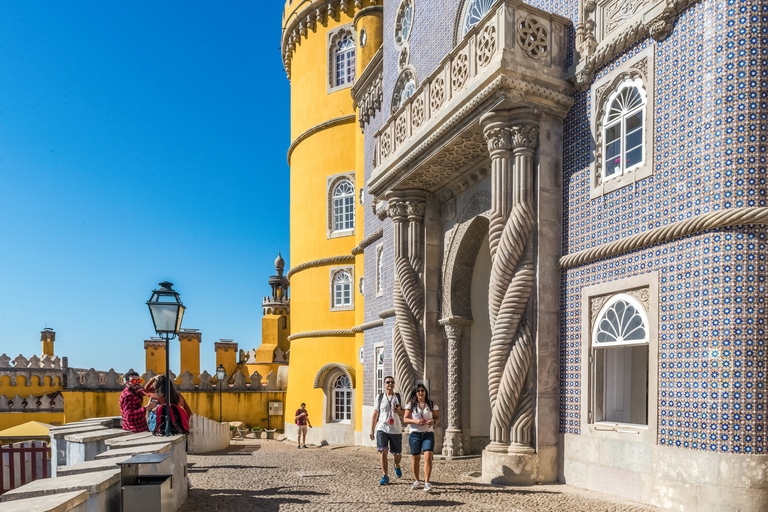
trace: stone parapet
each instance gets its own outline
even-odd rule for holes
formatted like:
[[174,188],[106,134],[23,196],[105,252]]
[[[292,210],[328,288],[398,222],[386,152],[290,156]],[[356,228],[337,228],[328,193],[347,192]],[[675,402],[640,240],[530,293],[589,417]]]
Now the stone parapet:
[[94,369],[67,368],[66,390],[71,391],[87,390],[94,391],[121,391],[124,387],[124,374],[116,372],[113,368],[108,371],[98,371]]
[[59,413],[64,411],[64,401],[60,392],[57,391],[53,393],[36,396],[34,395],[22,396],[18,394],[11,397],[4,395],[0,395],[0,413]]

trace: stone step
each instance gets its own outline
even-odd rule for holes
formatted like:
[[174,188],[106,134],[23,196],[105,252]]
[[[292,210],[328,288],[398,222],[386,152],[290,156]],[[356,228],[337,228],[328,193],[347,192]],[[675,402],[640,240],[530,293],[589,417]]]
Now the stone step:
[[86,512],[86,502],[89,495],[86,490],[81,490],[52,495],[21,499],[4,503],[0,507],[3,512]]

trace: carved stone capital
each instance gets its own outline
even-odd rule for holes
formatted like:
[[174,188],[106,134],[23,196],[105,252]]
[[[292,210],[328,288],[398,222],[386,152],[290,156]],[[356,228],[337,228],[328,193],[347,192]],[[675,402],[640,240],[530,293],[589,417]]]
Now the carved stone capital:
[[414,200],[410,200],[405,202],[408,216],[412,220],[415,216],[419,219],[423,218],[426,204],[424,201]]
[[588,90],[592,84],[593,80],[593,73],[587,68],[576,72],[575,77],[575,83],[577,90],[582,91],[582,92]]
[[510,137],[509,137],[511,145],[515,149],[535,149],[538,144],[538,137],[539,131],[537,126],[533,125],[520,125],[509,128]]
[[387,205],[387,212],[389,216],[395,221],[403,221],[407,219],[408,211],[407,203],[404,201],[389,201]]
[[670,35],[674,27],[674,20],[667,16],[660,16],[650,22],[647,26],[648,33],[655,41],[662,41]]
[[493,127],[485,130],[484,133],[487,143],[489,152],[492,154],[498,151],[510,151],[512,147],[509,136],[509,132],[503,127]]

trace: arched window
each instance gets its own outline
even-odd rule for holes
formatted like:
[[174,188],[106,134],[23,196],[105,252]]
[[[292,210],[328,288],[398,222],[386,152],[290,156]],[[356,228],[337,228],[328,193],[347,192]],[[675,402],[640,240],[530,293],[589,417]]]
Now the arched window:
[[333,387],[333,421],[340,422],[346,422],[351,421],[352,401],[352,389],[350,379],[345,375],[341,375],[336,380]]
[[646,309],[637,299],[626,293],[620,293],[608,299],[599,312],[592,331],[592,344],[591,369],[595,422],[622,423],[648,425],[649,341],[649,325]]
[[603,125],[603,142],[604,166],[603,179],[608,180],[622,175],[626,172],[644,163],[645,149],[645,139],[644,134],[646,103],[645,91],[641,79],[634,79],[623,82],[609,98]]
[[355,43],[350,37],[344,36],[336,47],[335,56],[335,81],[334,83],[336,87],[353,83],[355,76]]
[[415,75],[412,69],[405,69],[398,78],[395,85],[393,95],[391,107],[391,112],[397,111],[403,103],[415,93],[417,86]]
[[354,229],[355,214],[354,209],[354,188],[350,180],[344,179],[337,183],[332,192],[333,226],[333,232],[342,231]]
[[350,273],[345,270],[341,270],[334,275],[333,282],[333,308],[349,308],[352,304],[352,278]]
[[469,30],[482,20],[489,11],[492,5],[497,0],[465,0],[459,21],[459,39],[463,38]]

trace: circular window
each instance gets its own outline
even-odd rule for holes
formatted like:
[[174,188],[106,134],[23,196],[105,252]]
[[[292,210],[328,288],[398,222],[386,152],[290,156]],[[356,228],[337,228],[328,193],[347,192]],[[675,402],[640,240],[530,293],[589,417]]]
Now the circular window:
[[406,43],[410,35],[413,24],[414,9],[412,0],[403,0],[399,6],[395,24],[395,41],[397,45],[402,45]]

